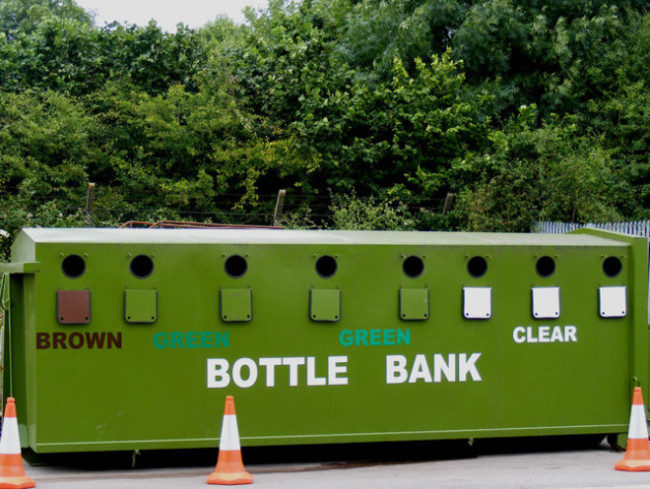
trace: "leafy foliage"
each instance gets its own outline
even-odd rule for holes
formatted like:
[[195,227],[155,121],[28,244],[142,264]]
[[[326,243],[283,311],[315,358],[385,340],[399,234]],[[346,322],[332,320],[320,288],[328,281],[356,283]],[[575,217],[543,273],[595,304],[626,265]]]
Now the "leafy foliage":
[[[219,17],[197,31],[180,26],[175,34],[166,33],[153,23],[141,27],[114,23],[100,27],[72,0],[0,0],[0,227],[12,233],[24,225],[115,225],[127,219],[189,219],[269,224],[276,192],[285,187],[292,203],[285,216],[287,225],[368,229],[454,229],[528,231],[536,218],[577,221],[650,217],[650,96],[650,19],[645,1],[493,0],[272,0],[264,12],[249,11],[244,26]],[[86,191],[91,181],[97,189],[92,213],[86,213]],[[9,239],[0,240],[0,257],[6,257]]]
[[1,0],[0,5],[0,31],[10,38],[20,34],[32,34],[42,22],[49,19],[72,20],[85,25],[90,25],[92,20],[91,16],[81,8],[72,0]]
[[335,229],[358,230],[407,230],[414,229],[414,220],[405,204],[388,199],[378,202],[375,198],[359,199],[355,194],[350,195],[335,195],[331,206],[332,216],[332,222],[331,227]]
[[503,132],[494,131],[490,136],[492,145],[489,152],[482,154],[471,154],[456,163],[453,170],[455,182],[460,194],[460,204],[457,212],[461,213],[468,229],[478,231],[529,231],[536,220],[553,220],[569,222],[587,222],[595,220],[617,220],[621,217],[617,210],[619,195],[616,176],[612,170],[610,155],[599,140],[579,136],[577,127],[569,117],[554,124],[535,128],[536,107],[521,107],[519,115],[511,121]]

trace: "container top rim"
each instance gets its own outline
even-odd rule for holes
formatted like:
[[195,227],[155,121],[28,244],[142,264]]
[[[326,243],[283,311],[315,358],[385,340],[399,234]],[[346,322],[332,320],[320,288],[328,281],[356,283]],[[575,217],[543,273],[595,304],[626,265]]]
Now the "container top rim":
[[105,228],[25,228],[20,232],[35,244],[47,243],[74,244],[286,244],[304,245],[398,245],[503,246],[629,246],[629,243],[615,239],[615,234],[608,238],[586,234],[548,234],[464,232],[404,231],[362,231],[316,230],[256,229],[127,229]]

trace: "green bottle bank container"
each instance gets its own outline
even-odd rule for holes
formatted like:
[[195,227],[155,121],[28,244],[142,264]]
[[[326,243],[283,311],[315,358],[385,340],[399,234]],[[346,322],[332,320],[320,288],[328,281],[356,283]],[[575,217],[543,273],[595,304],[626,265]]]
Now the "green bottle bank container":
[[138,229],[24,229],[13,244],[11,262],[1,265],[3,305],[5,309],[3,393],[17,398],[22,444],[38,453],[146,449],[217,447],[224,396],[236,396],[242,446],[251,446],[577,434],[626,433],[633,385],[648,387],[648,249],[647,240],[593,230],[561,235],[466,233],[309,231],[233,229],[202,230]]

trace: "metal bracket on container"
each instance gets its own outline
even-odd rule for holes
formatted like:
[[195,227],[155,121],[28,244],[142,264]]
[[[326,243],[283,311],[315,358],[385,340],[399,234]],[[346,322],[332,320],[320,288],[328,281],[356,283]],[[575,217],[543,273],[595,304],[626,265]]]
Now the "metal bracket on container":
[[252,295],[252,289],[248,288],[241,288],[233,289],[229,288],[220,290],[220,311],[221,319],[225,322],[250,322],[253,316]]
[[127,323],[137,323],[148,324],[156,322],[157,318],[158,299],[157,290],[153,289],[125,289],[124,296],[124,318]]
[[341,289],[318,289],[312,288],[310,291],[310,304],[309,311],[310,317],[313,321],[336,322],[340,320],[341,316]]
[[600,316],[604,318],[618,318],[625,317],[627,314],[626,286],[612,286],[610,287],[599,287],[599,308]]
[[90,323],[91,317],[91,297],[90,290],[58,290],[56,294],[57,298],[57,319],[60,324],[68,325],[77,324],[86,324]]
[[428,319],[430,313],[429,288],[399,288],[399,315],[402,320],[407,321],[422,321]]
[[491,318],[492,309],[491,298],[491,287],[463,287],[463,316],[468,319],[487,319]]
[[539,319],[554,319],[560,316],[560,287],[534,287],[532,290],[532,313],[534,318]]

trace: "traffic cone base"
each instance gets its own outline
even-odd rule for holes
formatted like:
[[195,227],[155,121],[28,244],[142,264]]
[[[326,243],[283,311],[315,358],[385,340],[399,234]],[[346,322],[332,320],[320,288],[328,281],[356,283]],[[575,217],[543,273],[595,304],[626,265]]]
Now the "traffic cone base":
[[615,464],[615,470],[634,471],[650,471],[650,442],[648,436],[647,420],[643,400],[643,396],[640,387],[635,387],[634,389],[626,451],[624,458]]
[[252,484],[252,478],[251,474],[245,473],[240,474],[211,474],[207,479],[207,484],[222,485],[237,485]]
[[0,489],[26,489],[35,487],[36,485],[33,479],[26,477],[2,477],[2,482],[0,482]]
[[26,476],[23,466],[16,413],[15,401],[10,396],[7,401],[4,417],[2,423],[2,431],[0,439],[0,489],[24,489],[31,488],[36,486],[34,480]]
[[626,460],[622,460],[615,465],[615,469],[625,471],[650,471],[650,461],[646,460],[644,461]]
[[226,485],[249,484],[253,482],[253,476],[244,470],[241,454],[240,450],[219,450],[218,462],[214,472],[207,477],[207,484],[222,484]]

